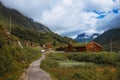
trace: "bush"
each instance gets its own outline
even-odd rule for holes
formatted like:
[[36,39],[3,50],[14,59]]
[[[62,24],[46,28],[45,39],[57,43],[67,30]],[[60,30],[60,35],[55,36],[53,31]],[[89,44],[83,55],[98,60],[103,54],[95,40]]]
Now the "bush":
[[[86,52],[84,53],[75,53],[63,54],[59,54],[55,53],[57,54],[48,55],[46,59],[42,62],[41,66],[44,70],[49,72],[51,76],[56,78],[54,79],[61,80],[118,80],[120,79],[119,75],[120,77],[120,69],[118,65],[116,66],[113,65],[118,63],[114,62],[115,61],[119,62],[119,54],[111,53],[90,53]],[[99,65],[94,64],[90,66],[84,65],[83,67],[83,65],[68,67],[64,67],[59,65],[59,62],[63,61],[67,61],[65,60],[69,60],[88,62],[93,62],[99,64]],[[109,60],[110,59],[112,60]]]
[[28,67],[29,64],[34,60],[40,57],[40,53],[39,53],[33,49],[31,48],[20,49],[20,48],[12,46],[9,46],[5,44],[1,49],[0,47],[0,80],[18,80],[22,73],[24,69],[24,68]]
[[103,52],[97,53],[90,53],[84,52],[86,53],[70,53],[66,56],[71,60],[82,62],[93,62],[99,64],[107,64],[114,65],[118,65],[119,62],[120,64],[120,55],[116,53],[101,53]]
[[57,54],[49,55],[49,58],[55,60],[59,61],[68,60],[67,56],[65,55],[67,54],[63,54],[59,53]]

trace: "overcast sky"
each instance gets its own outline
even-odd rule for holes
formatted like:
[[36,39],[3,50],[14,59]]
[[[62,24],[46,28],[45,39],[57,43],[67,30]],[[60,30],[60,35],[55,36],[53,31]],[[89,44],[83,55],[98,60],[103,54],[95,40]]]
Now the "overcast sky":
[[2,3],[8,7],[16,9],[22,13],[23,14],[33,19],[34,19],[34,21],[40,22],[45,25],[47,26],[53,31],[57,33],[62,35],[67,36],[74,38],[80,33],[86,32],[86,33],[90,34],[95,32],[99,32],[100,33],[106,30],[111,28],[120,26],[120,4],[119,2],[120,0],[0,0]]

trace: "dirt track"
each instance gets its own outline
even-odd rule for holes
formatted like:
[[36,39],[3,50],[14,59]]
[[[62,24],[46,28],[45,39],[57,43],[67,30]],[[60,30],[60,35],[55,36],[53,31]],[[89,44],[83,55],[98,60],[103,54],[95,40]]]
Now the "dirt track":
[[48,73],[47,73],[43,70],[40,68],[41,61],[44,59],[45,59],[45,57],[46,53],[49,53],[47,52],[45,53],[42,53],[42,54],[40,59],[35,61],[34,62],[30,64],[29,68],[27,69],[25,74],[23,74],[22,78],[23,76],[22,80],[51,80],[51,79]]

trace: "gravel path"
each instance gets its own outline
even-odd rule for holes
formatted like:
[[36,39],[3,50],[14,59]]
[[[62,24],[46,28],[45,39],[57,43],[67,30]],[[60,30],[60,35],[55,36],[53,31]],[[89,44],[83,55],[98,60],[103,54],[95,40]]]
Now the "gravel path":
[[26,70],[26,73],[23,73],[22,80],[51,80],[51,79],[48,73],[47,74],[44,70],[43,71],[40,67],[41,62],[44,58],[45,60],[45,56],[47,52],[48,53],[47,51],[46,53],[42,53],[41,58],[37,60],[30,64],[29,68]]

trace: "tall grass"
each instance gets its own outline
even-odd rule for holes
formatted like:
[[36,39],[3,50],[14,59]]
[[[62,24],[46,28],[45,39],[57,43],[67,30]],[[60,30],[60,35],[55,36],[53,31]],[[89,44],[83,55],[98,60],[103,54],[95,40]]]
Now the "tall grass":
[[[65,52],[65,54],[61,53],[62,54],[58,53],[54,54],[49,54],[45,60],[43,61],[41,66],[44,70],[48,71],[51,75],[55,77],[56,80],[118,80],[120,79],[119,74],[120,76],[120,70],[119,65],[118,65],[120,61],[119,60],[120,55],[115,53],[107,53],[109,52],[102,53],[104,52],[98,53],[82,52],[80,53],[70,53],[66,54]],[[82,62],[86,63],[85,65],[81,65],[67,66],[67,67],[63,65],[64,66],[61,66],[60,62],[66,63],[65,65],[67,65],[67,61],[68,62],[70,62],[74,64],[74,62],[78,62],[76,63]],[[100,57],[100,59],[96,59],[98,58]],[[86,64],[89,63],[91,64]],[[117,62],[114,62],[115,61]]]
[[92,52],[86,52],[82,53],[83,52],[79,53],[70,53],[66,56],[71,60],[82,62],[84,61],[87,62],[93,62],[99,64],[105,64],[109,65],[107,64],[112,65],[117,65],[115,66],[119,65],[120,61],[120,54],[112,52],[111,53],[109,52],[96,52],[98,53]]
[[0,48],[0,80],[18,80],[21,75],[22,74],[24,69],[28,67],[30,63],[40,57],[40,52],[39,52],[36,50],[30,47],[29,47],[22,49],[18,47],[11,46],[5,45],[4,44],[2,48]]

